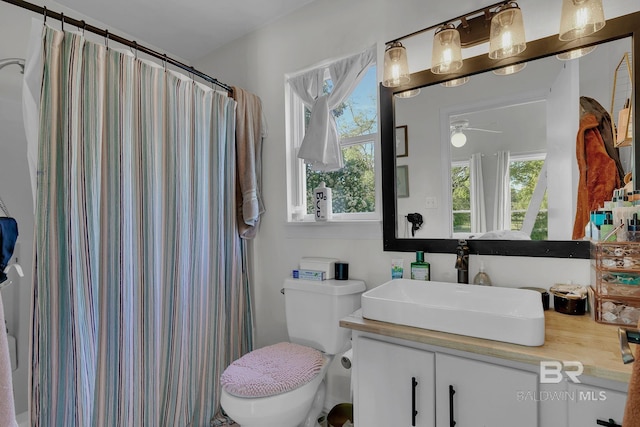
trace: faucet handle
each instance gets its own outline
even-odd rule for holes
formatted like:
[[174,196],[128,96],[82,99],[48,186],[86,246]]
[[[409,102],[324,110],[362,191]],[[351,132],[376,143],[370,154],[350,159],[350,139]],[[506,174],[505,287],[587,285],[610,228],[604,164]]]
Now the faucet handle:
[[629,345],[629,342],[640,344],[640,329],[634,328],[619,328],[618,330],[620,346],[620,350],[622,354],[623,363],[626,364],[634,362],[635,359]]

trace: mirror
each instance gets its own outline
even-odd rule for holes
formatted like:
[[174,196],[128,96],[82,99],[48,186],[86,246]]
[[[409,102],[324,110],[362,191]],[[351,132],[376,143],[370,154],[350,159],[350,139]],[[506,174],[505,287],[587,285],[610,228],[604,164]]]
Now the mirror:
[[[381,87],[381,133],[382,139],[384,238],[385,250],[403,251],[424,250],[443,253],[454,252],[458,238],[467,238],[472,253],[481,254],[589,258],[589,242],[582,240],[571,241],[579,173],[575,157],[575,141],[579,123],[579,96],[587,96],[598,101],[605,110],[611,110],[613,71],[625,52],[636,53],[637,48],[633,36],[640,18],[638,13],[610,20],[604,30],[580,42],[563,43],[555,36],[531,42],[520,56],[499,62],[491,61],[484,55],[466,60],[460,74],[444,76],[425,71],[412,74],[410,85],[392,89]],[[525,219],[525,233],[489,233],[500,221],[500,212],[495,212],[498,151],[509,152],[509,160],[526,172],[531,164],[546,168],[547,185],[539,184],[548,190],[538,203],[523,203],[534,207],[513,214],[514,221]],[[469,198],[466,206],[461,206],[459,196],[455,196],[456,211],[452,209],[451,168],[468,173],[471,155],[475,153],[476,170],[483,170],[484,216],[476,214],[486,225],[482,233],[476,220],[471,230]],[[570,61],[559,61],[554,55],[581,46],[598,44],[597,49],[582,58]],[[634,172],[637,161],[632,144],[620,149],[621,162],[626,171]],[[498,76],[490,71],[503,66],[526,61],[525,69],[510,76]],[[406,214],[420,212],[425,222],[413,238]],[[462,130],[468,139],[464,147],[453,147],[450,139],[452,130]],[[471,75],[468,84],[453,88],[440,85],[444,80]],[[398,98],[393,94],[421,87],[420,95],[410,98]],[[406,147],[396,141],[396,126],[407,141]],[[535,225],[536,213],[542,217],[544,226]],[[528,185],[521,193],[531,193],[536,186]]]

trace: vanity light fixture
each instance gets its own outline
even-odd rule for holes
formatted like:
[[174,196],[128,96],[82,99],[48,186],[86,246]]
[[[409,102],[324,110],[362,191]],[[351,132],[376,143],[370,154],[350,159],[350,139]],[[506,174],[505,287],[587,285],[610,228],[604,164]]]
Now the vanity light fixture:
[[564,53],[556,54],[556,58],[560,60],[570,60],[579,58],[588,54],[595,50],[597,47],[595,44],[594,46],[590,46],[582,48],[575,49]]
[[410,79],[406,49],[398,40],[387,44],[384,56],[383,85],[389,87],[395,87],[409,83]]
[[[386,43],[382,85],[388,87],[397,87],[409,83],[409,76],[407,56],[407,50],[399,41],[424,33],[431,30],[435,30],[433,42],[431,71],[435,74],[447,74],[459,72],[463,63],[461,49],[478,45],[490,41],[490,59],[503,59],[518,54],[524,50],[526,46],[524,35],[524,28],[521,11],[516,1],[502,1],[494,4],[401,37]],[[460,84],[450,84],[445,86],[452,87]]]
[[493,70],[494,75],[499,75],[501,76],[514,74],[522,70],[526,67],[527,63],[522,63],[518,64],[515,64],[507,66],[497,69]]
[[406,99],[416,97],[421,91],[420,87],[415,89],[413,89],[405,91],[395,94],[395,97],[400,98]]
[[450,80],[441,83],[441,86],[448,87],[456,87],[461,86],[465,84],[469,81],[469,76],[459,78]]
[[[559,35],[559,39],[563,41],[572,41],[592,34],[598,31],[604,27],[606,22],[603,9],[602,0],[563,0],[562,5],[561,19]],[[572,60],[583,56],[593,51],[597,46],[589,46],[558,54],[555,56],[561,60]]]
[[559,39],[563,41],[570,41],[593,34],[601,29],[605,26],[605,21],[602,0],[562,0],[562,6],[561,19],[559,35]]
[[489,57],[492,59],[504,59],[518,54],[526,49],[526,44],[524,30],[524,25],[521,10],[516,2],[509,2],[504,5],[499,7],[496,13],[491,20]]
[[462,67],[462,56],[460,34],[453,24],[449,23],[438,28],[435,33],[433,41],[431,71],[435,74],[447,74],[455,72]]

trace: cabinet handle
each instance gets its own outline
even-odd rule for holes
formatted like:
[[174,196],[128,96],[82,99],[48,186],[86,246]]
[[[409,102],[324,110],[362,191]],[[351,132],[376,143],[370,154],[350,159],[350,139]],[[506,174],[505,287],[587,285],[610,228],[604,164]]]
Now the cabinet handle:
[[415,377],[412,377],[412,408],[411,412],[412,426],[416,427],[416,417],[418,413],[416,409],[416,388],[418,384],[418,383]]
[[621,425],[616,423],[613,419],[609,419],[609,421],[605,421],[597,419],[597,425],[599,425],[609,427],[622,427]]
[[454,397],[455,391],[453,385],[449,385],[449,403],[450,427],[454,427],[456,425],[456,421],[454,419]]

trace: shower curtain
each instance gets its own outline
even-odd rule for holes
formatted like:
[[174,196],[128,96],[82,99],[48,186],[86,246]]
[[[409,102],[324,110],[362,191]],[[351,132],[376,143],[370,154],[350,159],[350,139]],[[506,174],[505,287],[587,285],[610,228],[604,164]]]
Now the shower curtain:
[[82,35],[45,28],[41,39],[43,62],[38,151],[36,222],[36,280],[33,304],[31,407],[33,426],[209,426],[219,409],[219,376],[227,364],[252,348],[251,315],[248,286],[242,263],[242,249],[234,214],[235,168],[235,100],[182,76],[126,53],[84,40]]
[[511,231],[511,210],[510,175],[510,151],[497,151],[496,185],[494,209],[493,231],[497,231],[504,230]]

